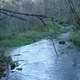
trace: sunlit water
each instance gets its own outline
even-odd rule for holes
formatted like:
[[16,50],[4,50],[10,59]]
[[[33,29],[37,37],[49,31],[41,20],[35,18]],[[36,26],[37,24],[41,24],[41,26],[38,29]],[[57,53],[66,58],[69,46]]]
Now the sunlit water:
[[[22,68],[21,72],[20,70],[19,72],[16,67],[15,71],[14,69],[13,72],[9,73],[8,80],[79,80],[79,76],[78,78],[79,74],[78,75],[79,71],[80,70],[75,69],[77,68],[73,66],[73,57],[69,55],[65,54],[66,55],[60,55],[60,52],[58,51],[59,56],[56,55],[54,48],[51,41],[49,40],[41,40],[41,41],[34,43],[30,45],[23,46],[13,50],[11,53],[11,55],[21,54],[17,56],[12,56],[13,60],[15,61],[19,61],[20,66],[19,64],[18,68]],[[58,50],[58,47],[62,47],[58,44],[58,41],[54,41],[56,47]]]

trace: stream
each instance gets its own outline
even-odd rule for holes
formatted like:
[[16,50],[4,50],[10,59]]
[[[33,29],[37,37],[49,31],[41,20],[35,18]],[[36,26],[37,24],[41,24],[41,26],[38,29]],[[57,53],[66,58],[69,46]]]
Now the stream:
[[[43,39],[39,41],[29,45],[23,46],[20,47],[11,51],[11,54],[13,60],[15,61],[19,61],[19,66],[17,67],[12,71],[10,71],[6,80],[80,80],[80,54],[78,50],[73,46],[69,46],[72,44],[68,42],[65,43],[67,44],[59,44],[59,41],[58,40],[54,40],[54,43],[57,50],[58,56],[56,55],[55,50],[53,46],[51,41],[47,39]],[[18,55],[16,56],[12,56],[13,55]],[[66,35],[65,33],[64,37]],[[17,69],[22,69],[20,70]]]

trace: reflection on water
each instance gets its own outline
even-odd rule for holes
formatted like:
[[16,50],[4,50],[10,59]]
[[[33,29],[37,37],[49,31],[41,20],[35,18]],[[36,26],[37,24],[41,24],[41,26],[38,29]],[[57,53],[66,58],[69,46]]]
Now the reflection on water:
[[[73,64],[72,57],[67,55],[63,55],[57,59],[52,43],[48,40],[41,40],[41,41],[34,43],[30,45],[19,47],[21,48],[14,49],[11,53],[11,55],[22,54],[18,56],[14,56],[12,57],[14,61],[19,60],[23,60],[19,62],[20,65],[14,70],[12,70],[14,71],[10,73],[8,77],[9,80],[78,80],[78,79],[75,67],[73,67]],[[58,48],[57,46],[58,44],[59,43],[55,42],[56,46],[56,48]],[[17,70],[17,68],[22,68],[22,70]]]

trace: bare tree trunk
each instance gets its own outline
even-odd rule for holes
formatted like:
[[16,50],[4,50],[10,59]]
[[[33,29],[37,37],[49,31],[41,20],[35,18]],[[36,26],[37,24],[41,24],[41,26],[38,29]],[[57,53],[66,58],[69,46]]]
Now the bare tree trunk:
[[80,17],[78,11],[80,11],[76,9],[74,5],[74,2],[71,0],[65,0],[65,1],[67,5],[70,9],[71,13],[72,11],[73,23],[75,26],[73,29],[74,30],[80,30]]

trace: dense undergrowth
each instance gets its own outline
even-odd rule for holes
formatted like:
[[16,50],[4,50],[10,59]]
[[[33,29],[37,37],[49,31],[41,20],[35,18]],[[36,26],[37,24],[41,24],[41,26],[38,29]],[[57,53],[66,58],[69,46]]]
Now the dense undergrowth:
[[80,47],[80,31],[73,31],[70,36],[70,38],[73,44],[79,47]]
[[24,32],[17,32],[9,34],[5,33],[7,34],[4,34],[0,35],[0,50],[4,50],[2,51],[9,49],[10,48],[17,47],[22,45],[26,45],[37,41],[48,36],[51,32],[52,33],[54,34],[53,36],[53,38],[56,33],[57,35],[60,31],[60,27],[55,23],[52,24],[52,22],[47,22],[47,25],[46,26],[42,26],[40,30],[39,27],[38,27],[34,29],[28,30]]
[[0,53],[0,79],[3,75],[4,78],[6,75],[8,70],[11,63],[13,63],[13,62],[10,56],[7,55],[1,52]]

